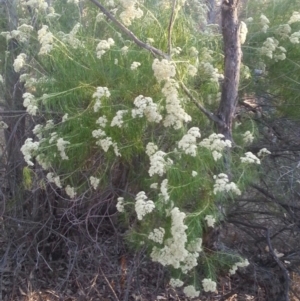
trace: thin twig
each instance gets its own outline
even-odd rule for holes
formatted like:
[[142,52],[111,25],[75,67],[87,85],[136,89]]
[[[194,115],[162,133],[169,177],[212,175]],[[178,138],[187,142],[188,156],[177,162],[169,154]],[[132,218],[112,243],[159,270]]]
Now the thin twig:
[[174,24],[174,23],[176,16],[175,8],[176,9],[177,0],[173,0],[173,5],[170,19],[169,23],[168,32],[168,53],[171,58],[172,46],[172,32]]
[[214,114],[208,110],[197,101],[186,86],[181,82],[181,85],[183,89],[186,94],[190,99],[198,108],[201,112],[205,114],[208,118],[220,126],[223,126],[223,121]]
[[154,54],[166,58],[164,59],[169,59],[169,56],[165,53],[158,49],[150,45],[143,42],[137,37],[135,36],[133,32],[132,32],[115,18],[103,5],[96,0],[89,0],[93,3],[107,16],[110,20],[114,22],[114,24],[120,28],[122,32],[126,34],[128,36],[139,46],[149,51]]
[[102,275],[107,283],[114,296],[116,301],[120,301],[116,294],[115,290],[113,288],[105,275],[100,266],[99,265],[99,270],[100,270]]
[[289,298],[289,284],[290,280],[289,273],[285,266],[284,265],[279,259],[277,255],[275,253],[272,246],[270,236],[270,231],[267,227],[266,229],[266,237],[269,250],[274,260],[280,268],[282,270],[284,278],[284,288],[285,300],[287,301],[291,300]]

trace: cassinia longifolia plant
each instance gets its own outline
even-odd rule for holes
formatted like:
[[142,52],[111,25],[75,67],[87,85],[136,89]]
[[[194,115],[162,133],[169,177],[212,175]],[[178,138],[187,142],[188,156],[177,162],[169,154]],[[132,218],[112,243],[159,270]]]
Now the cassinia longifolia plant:
[[[201,291],[214,292],[217,286],[216,280],[219,269],[233,275],[237,269],[249,265],[248,260],[233,252],[227,252],[217,245],[213,251],[205,245],[203,237],[226,218],[226,206],[242,193],[250,179],[258,172],[261,159],[270,152],[263,148],[257,155],[242,150],[254,140],[255,129],[236,124],[233,135],[235,142],[224,139],[222,134],[215,133],[213,124],[197,108],[182,88],[183,84],[201,104],[210,110],[215,110],[220,98],[220,82],[222,78],[222,57],[220,34],[215,30],[205,26],[206,7],[204,1],[104,0],[100,2],[113,17],[134,36],[133,38],[108,18],[90,1],[68,0],[66,4],[62,1],[51,1],[51,6],[44,0],[23,0],[19,2],[20,16],[18,28],[10,32],[1,33],[7,40],[17,39],[21,50],[15,59],[13,66],[27,90],[23,95],[24,107],[33,120],[40,120],[33,129],[34,138],[27,138],[21,149],[27,164],[32,168],[42,167],[45,174],[44,183],[64,191],[70,202],[80,202],[83,196],[111,186],[111,170],[119,163],[130,168],[127,184],[114,189],[116,208],[120,215],[135,217],[137,221],[134,227],[130,228],[128,240],[137,247],[148,247],[150,259],[169,268],[171,273],[170,286],[183,288],[183,292],[189,297],[197,297]],[[268,36],[259,50],[261,55],[275,60],[283,60],[288,54],[278,40],[284,38],[291,43],[299,43],[300,34],[291,30],[292,23],[300,21],[300,14],[295,12],[287,23],[278,29],[278,36]],[[269,20],[262,14],[256,21],[265,33],[269,27]],[[28,6],[35,15],[34,27],[27,12]],[[246,19],[241,34],[247,34],[247,26],[252,20]],[[230,171],[223,157],[230,152]],[[143,41],[143,48],[134,40]]]

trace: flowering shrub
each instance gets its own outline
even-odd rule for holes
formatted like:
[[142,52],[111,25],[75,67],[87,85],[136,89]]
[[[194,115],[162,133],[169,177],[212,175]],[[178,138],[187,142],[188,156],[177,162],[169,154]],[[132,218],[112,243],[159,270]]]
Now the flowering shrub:
[[[299,8],[296,2],[292,1],[288,2],[278,1],[273,2],[267,0],[261,8],[260,13],[256,14],[256,7],[259,2],[255,0],[248,6],[249,18],[245,20],[248,28],[248,34],[244,49],[244,61],[248,66],[252,66],[257,81],[256,88],[262,85],[271,93],[276,90],[276,94],[282,106],[278,107],[282,112],[287,113],[291,116],[298,116],[299,112],[297,109],[298,98],[293,91],[299,86],[299,65],[295,62],[299,62],[299,52],[296,50],[299,43],[300,31],[300,27]],[[273,16],[270,12],[271,6],[276,12]],[[288,102],[288,106],[285,106],[286,102]],[[251,79],[246,82],[250,83]],[[278,16],[280,11],[280,19]]]
[[[166,38],[170,29],[167,21],[172,9],[159,1],[155,4],[147,0],[142,7],[140,1],[102,1],[113,10],[117,20],[131,29],[147,45],[161,47],[162,57],[153,58],[152,51],[138,48],[125,34],[98,14],[94,7],[86,7],[82,16],[74,21],[73,28],[59,28],[59,21],[55,26],[51,20],[55,14],[62,15],[58,2],[49,8],[47,2],[28,2],[39,14],[38,31],[26,30],[26,40],[34,41],[38,49],[26,48],[27,52],[21,53],[14,62],[14,70],[21,73],[27,91],[23,94],[25,110],[32,116],[41,115],[46,119],[34,127],[35,141],[28,137],[21,149],[27,164],[33,168],[39,164],[45,173],[45,184],[61,189],[71,202],[80,202],[87,193],[95,193],[99,190],[111,190],[117,210],[121,214],[135,216],[138,224],[129,235],[128,241],[134,240],[147,246],[152,260],[169,268],[173,277],[169,283],[175,287],[186,285],[183,290],[188,297],[197,297],[201,291],[193,285],[193,270],[198,270],[203,279],[201,288],[206,292],[215,292],[217,273],[221,268],[229,272],[241,266],[239,255],[220,253],[220,260],[210,259],[210,252],[218,253],[218,249],[207,252],[202,237],[225,218],[215,204],[221,200],[225,204],[241,193],[246,181],[239,173],[246,170],[245,163],[260,163],[260,159],[251,153],[241,158],[240,150],[232,150],[232,141],[224,139],[224,135],[215,133],[207,120],[189,99],[181,87],[186,84],[207,107],[212,109],[216,106],[209,99],[218,99],[220,91],[220,82],[223,78],[221,67],[221,57],[208,49],[219,43],[217,35],[198,32],[192,23],[176,27],[169,33],[173,43]],[[132,170],[124,184],[113,184],[112,175],[117,164],[121,164]],[[176,12],[178,25],[183,23],[187,12],[195,1],[178,1]],[[269,57],[279,49],[276,39],[271,39],[264,46]],[[231,150],[233,166],[230,176],[225,173],[224,156]],[[254,136],[247,130],[243,136],[244,142],[251,143]],[[262,17],[263,25],[266,31],[268,22]],[[68,1],[68,5],[77,5],[79,1]],[[201,265],[213,266],[202,271]],[[1,33],[8,38],[14,33]],[[24,36],[20,35],[19,40],[24,43]],[[158,32],[157,36],[151,37],[152,32]],[[147,10],[155,13],[144,14]]]

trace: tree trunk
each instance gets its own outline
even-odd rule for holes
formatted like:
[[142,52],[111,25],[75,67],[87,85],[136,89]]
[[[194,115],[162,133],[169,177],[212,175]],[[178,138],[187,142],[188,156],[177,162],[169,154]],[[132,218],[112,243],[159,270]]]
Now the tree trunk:
[[224,81],[222,87],[222,92],[221,101],[218,110],[218,117],[225,123],[217,129],[224,135],[226,139],[232,140],[232,122],[238,98],[238,91],[240,75],[240,67],[242,54],[239,36],[238,8],[239,0],[223,0],[221,9],[222,15],[222,30],[224,45]]
[[[20,115],[12,112],[12,114],[4,114],[3,119],[8,126],[8,128],[5,132],[6,148],[6,173],[7,187],[12,195],[13,197],[16,193],[19,185],[22,180],[23,154],[19,151],[24,141],[25,125],[25,114]],[[13,64],[14,60],[19,53],[19,44],[15,39],[11,39],[8,43],[5,67],[5,81],[4,102],[6,111],[24,111],[22,95],[23,93],[23,85],[19,81],[19,74],[14,71]],[[17,0],[7,0],[0,4],[3,4],[6,15],[7,28],[10,32],[18,27]]]

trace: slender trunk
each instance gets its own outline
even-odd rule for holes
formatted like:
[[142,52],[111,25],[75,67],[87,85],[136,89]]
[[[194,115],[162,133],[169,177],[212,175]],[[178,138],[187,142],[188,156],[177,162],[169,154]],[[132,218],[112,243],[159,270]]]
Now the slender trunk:
[[[11,114],[12,115],[5,114],[4,120],[8,126],[8,128],[5,132],[6,146],[6,177],[8,188],[13,196],[17,193],[18,187],[22,178],[23,157],[20,150],[24,140],[25,124],[25,115],[19,116],[21,115]],[[5,89],[4,93],[5,109],[11,111],[15,111],[24,110],[22,97],[23,91],[23,86],[19,81],[19,74],[16,73],[13,68],[13,64],[14,60],[19,53],[19,44],[14,38],[8,41],[7,49],[8,51],[6,57],[4,76],[5,78]],[[11,31],[17,28],[18,24],[17,6],[18,2],[17,0],[5,0],[3,4],[6,15],[7,29]]]
[[222,92],[221,101],[218,110],[218,117],[225,123],[217,129],[224,135],[226,139],[232,140],[232,123],[233,117],[236,107],[238,96],[238,91],[240,75],[240,67],[242,54],[239,36],[238,8],[239,0],[223,0],[222,7],[222,30],[224,45],[224,81],[222,87]]

